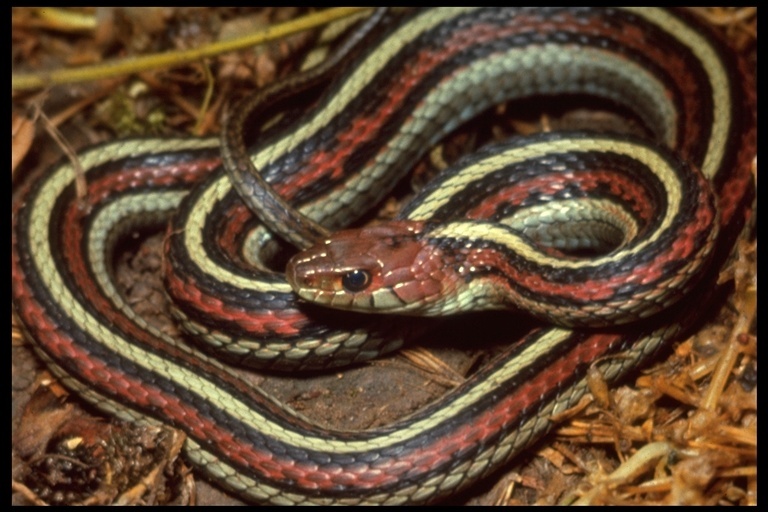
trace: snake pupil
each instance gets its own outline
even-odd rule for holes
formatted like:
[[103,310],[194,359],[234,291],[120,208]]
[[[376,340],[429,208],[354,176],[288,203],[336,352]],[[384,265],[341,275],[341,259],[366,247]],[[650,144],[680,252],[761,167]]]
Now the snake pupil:
[[363,290],[370,284],[371,278],[369,272],[360,269],[356,269],[345,274],[342,278],[342,284],[345,290],[352,292],[358,292]]

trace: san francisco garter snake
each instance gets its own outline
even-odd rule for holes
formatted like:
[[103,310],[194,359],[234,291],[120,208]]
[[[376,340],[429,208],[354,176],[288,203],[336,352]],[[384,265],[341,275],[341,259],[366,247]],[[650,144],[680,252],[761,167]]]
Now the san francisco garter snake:
[[[386,167],[403,168],[446,132],[495,103],[534,94],[585,93],[603,97],[632,110],[658,139],[700,170],[713,185],[719,228],[710,257],[710,272],[691,285],[689,296],[643,324],[607,330],[552,328],[537,330],[437,402],[389,427],[357,433],[327,431],[311,424],[241,382],[212,358],[151,328],[129,308],[111,281],[108,262],[116,238],[127,229],[177,213],[167,244],[169,289],[184,324],[234,359],[269,367],[319,367],[359,361],[400,345],[382,336],[368,338],[369,326],[344,327],[344,314],[318,327],[318,310],[301,304],[280,274],[251,268],[264,235],[218,169],[218,141],[190,139],[147,139],[116,142],[84,151],[80,157],[89,186],[84,198],[76,199],[73,167],[64,163],[36,183],[26,183],[14,201],[12,268],[14,306],[40,355],[68,387],[107,412],[132,421],[168,423],[187,432],[186,456],[212,479],[251,500],[278,503],[416,503],[438,499],[469,485],[499,467],[550,428],[549,416],[570,406],[584,393],[586,368],[597,359],[606,378],[613,381],[642,362],[698,319],[698,301],[710,295],[713,274],[727,258],[753,198],[750,167],[756,154],[751,72],[688,13],[655,9],[471,9],[424,10],[388,30],[303,118],[286,131],[268,133],[250,155],[253,162],[280,193],[316,221],[334,229],[388,192],[379,177]],[[549,136],[515,142],[506,149],[534,151],[505,164],[554,162],[562,168],[574,152],[588,153],[610,176],[599,187],[620,179],[610,172],[620,146],[627,148],[617,159],[644,169],[645,145],[632,139]],[[427,201],[449,204],[455,194],[430,188],[408,212],[437,212]],[[680,208],[681,200],[663,196],[659,202],[669,209]],[[442,235],[461,239],[459,227],[446,227]],[[338,354],[334,363],[319,362],[322,355]],[[542,141],[553,143],[555,154],[544,152]],[[566,200],[586,188],[582,179]],[[515,206],[508,195],[495,206]],[[471,188],[476,178],[455,178]],[[611,141],[608,156],[596,156]],[[652,192],[639,192],[636,197],[650,199]],[[189,195],[191,184],[205,180]],[[640,200],[635,211],[646,212]]]

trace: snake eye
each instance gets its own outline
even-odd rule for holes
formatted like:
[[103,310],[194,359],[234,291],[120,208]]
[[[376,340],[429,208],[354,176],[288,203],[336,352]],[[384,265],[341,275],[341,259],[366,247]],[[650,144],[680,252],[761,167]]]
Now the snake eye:
[[371,281],[370,273],[364,270],[356,269],[345,274],[342,278],[342,285],[344,289],[350,292],[358,292],[367,288]]

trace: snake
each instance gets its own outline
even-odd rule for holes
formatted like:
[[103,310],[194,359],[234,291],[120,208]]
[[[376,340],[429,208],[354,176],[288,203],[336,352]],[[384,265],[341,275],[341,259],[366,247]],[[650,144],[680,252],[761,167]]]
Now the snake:
[[[583,132],[525,137],[483,149],[423,189],[395,222],[325,237],[324,231],[300,239],[303,245],[320,244],[294,257],[286,274],[271,269],[266,253],[276,238],[239,198],[236,180],[221,169],[220,140],[187,137],[117,140],[80,152],[81,172],[67,161],[18,187],[12,205],[12,292],[14,311],[39,356],[64,385],[109,415],[142,424],[174,426],[186,434],[184,455],[204,476],[249,501],[276,504],[414,504],[443,500],[500,469],[553,427],[552,417],[576,403],[587,391],[587,370],[595,364],[609,383],[635,370],[702,320],[701,303],[717,295],[715,281],[751,211],[755,191],[751,170],[756,154],[754,71],[702,22],[684,10],[621,8],[451,8],[420,10],[404,17],[390,15],[363,40],[362,50],[296,120],[289,116],[262,132],[249,153],[250,162],[283,199],[330,232],[343,227],[385,196],[416,158],[451,131],[499,102],[548,95],[594,95],[631,112],[647,128],[651,142],[622,135]],[[246,383],[227,367],[230,361],[271,369],[327,368],[364,361],[400,347],[405,339],[388,337],[394,322],[369,310],[418,303],[416,314],[437,314],[437,310],[511,306],[498,290],[519,296],[512,309],[531,305],[535,316],[554,321],[509,344],[497,357],[441,398],[393,424],[353,433],[320,427]],[[193,344],[165,334],[134,312],[115,284],[109,265],[120,239],[140,228],[165,224],[172,215],[165,246],[165,281],[180,323],[200,339]],[[359,235],[395,254],[377,267],[356,259],[339,270],[336,249]],[[452,285],[422,284],[443,271]],[[517,286],[505,272],[515,272],[528,284]],[[613,311],[625,299],[628,320]],[[358,311],[334,311],[309,300]],[[402,285],[386,281],[399,274],[408,276]],[[525,262],[516,270],[500,259]],[[425,247],[433,257],[413,257]],[[460,285],[453,299],[440,299]],[[414,270],[427,274],[412,282]],[[579,230],[564,227],[571,218]]]

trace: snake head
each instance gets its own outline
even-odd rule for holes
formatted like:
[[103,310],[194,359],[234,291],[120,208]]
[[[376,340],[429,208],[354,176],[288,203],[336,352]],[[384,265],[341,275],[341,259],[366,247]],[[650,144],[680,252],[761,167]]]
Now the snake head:
[[434,248],[424,244],[420,238],[425,225],[420,222],[394,221],[382,225],[337,232],[327,239],[293,257],[289,262],[286,269],[287,280],[298,295],[306,300],[331,307],[362,312],[407,313],[426,315],[431,314],[424,308],[445,292],[445,282],[440,279],[440,262]]

